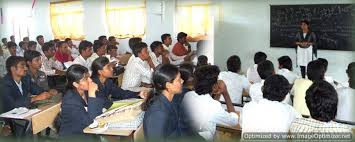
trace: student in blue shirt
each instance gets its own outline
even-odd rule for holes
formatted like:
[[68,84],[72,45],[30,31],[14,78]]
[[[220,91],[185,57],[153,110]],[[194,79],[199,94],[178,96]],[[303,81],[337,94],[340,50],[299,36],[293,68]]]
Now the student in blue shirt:
[[88,126],[93,122],[94,118],[102,113],[103,100],[96,97],[96,93],[98,89],[97,84],[92,81],[89,74],[88,69],[81,65],[72,65],[67,71],[66,75],[67,77],[67,90],[63,98],[61,108],[60,123],[59,136],[62,138],[66,138],[70,137],[70,138],[79,136],[83,136],[83,129]]
[[153,91],[149,94],[145,101],[142,105],[142,109],[145,113],[143,123],[144,134],[147,141],[153,141],[160,140],[165,141],[169,139],[174,139],[180,136],[180,129],[178,123],[178,113],[176,107],[172,101],[175,94],[181,93],[183,80],[182,79],[178,68],[173,65],[166,64],[158,66],[156,70],[153,74],[153,84],[155,87]]
[[[98,86],[97,98],[102,98],[105,102],[103,107],[107,109],[111,107],[113,101],[115,100],[119,100],[131,98],[140,98],[137,92],[133,92],[128,90],[124,90],[119,87],[115,85],[111,78],[113,75],[113,68],[115,65],[114,63],[110,63],[108,58],[106,57],[99,57],[93,61],[91,68],[92,70],[92,74],[91,78]],[[110,98],[110,94],[111,96],[113,98]]]

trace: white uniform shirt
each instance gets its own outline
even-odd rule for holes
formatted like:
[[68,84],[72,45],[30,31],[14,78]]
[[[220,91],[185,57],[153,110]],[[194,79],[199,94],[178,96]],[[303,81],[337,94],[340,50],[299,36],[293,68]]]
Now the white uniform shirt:
[[353,89],[349,87],[345,87],[337,89],[338,97],[338,105],[336,119],[346,121],[355,122],[355,89]]
[[250,81],[248,82],[257,83],[261,81],[261,79],[257,71],[257,66],[259,65],[255,64],[253,66],[248,68],[247,71],[247,79]]
[[[250,83],[249,82],[246,77],[237,73],[232,72],[228,71],[224,71],[219,74],[219,80],[223,80],[226,85],[229,95],[233,103],[241,104],[242,103],[241,98],[242,98],[243,90],[249,92]],[[222,97],[219,98],[221,99],[219,100],[224,101],[224,98]]]
[[281,68],[283,69],[279,69],[276,74],[282,75],[283,76],[287,79],[290,84],[293,84],[296,79],[300,78],[297,74],[285,68]]
[[143,90],[143,87],[140,87],[142,82],[150,84],[151,82],[153,70],[152,70],[147,62],[138,57],[134,57],[134,55],[132,55],[126,67],[124,68],[126,69],[124,73],[122,84],[122,89],[127,90],[129,90],[135,92],[139,92]]

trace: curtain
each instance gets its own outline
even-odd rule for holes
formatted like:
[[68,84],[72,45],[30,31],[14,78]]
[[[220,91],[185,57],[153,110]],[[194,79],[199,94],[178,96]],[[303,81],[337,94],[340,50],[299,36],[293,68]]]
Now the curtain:
[[179,4],[179,2],[177,6],[176,21],[176,32],[184,32],[194,39],[206,39],[208,35],[212,29],[211,25],[212,23],[211,8],[209,3],[194,4],[188,3],[190,4]]
[[83,6],[82,1],[76,0],[72,0],[74,1],[51,2],[50,5],[50,18],[52,30],[55,39],[61,39],[70,38],[74,40],[81,40],[85,38],[85,36],[83,30],[84,29],[83,24]]
[[106,0],[105,8],[106,10],[106,17],[108,29],[109,33],[114,36],[118,38],[144,37],[146,26],[146,12],[145,1],[143,0]]

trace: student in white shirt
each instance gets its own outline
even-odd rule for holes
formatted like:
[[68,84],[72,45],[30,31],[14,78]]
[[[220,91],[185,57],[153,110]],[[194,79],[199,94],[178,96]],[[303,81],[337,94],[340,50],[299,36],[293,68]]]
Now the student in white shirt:
[[161,36],[161,42],[162,40],[164,51],[165,49],[168,53],[169,51],[169,47],[172,43],[172,39],[170,34],[166,33],[162,35]]
[[76,44],[75,46],[70,38],[66,38],[65,41],[70,49],[71,53],[71,55],[74,59],[80,55],[78,48],[77,49]]
[[106,48],[108,46],[101,42],[94,42],[93,47],[94,52],[88,60],[91,62],[90,64],[90,68],[91,66],[92,62],[99,57],[101,57],[105,55],[107,51]]
[[[239,56],[236,55],[230,56],[227,61],[227,65],[228,71],[224,71],[219,74],[219,80],[223,80],[227,87],[228,92],[233,103],[240,104],[242,104],[242,96],[243,92],[249,92],[250,83],[249,82],[246,77],[240,74],[239,73],[241,69],[241,62]],[[224,101],[224,99],[222,96],[219,100]]]
[[84,40],[80,42],[79,47],[80,56],[77,57],[73,62],[73,64],[78,64],[83,66],[89,69],[90,71],[91,67],[91,63],[89,59],[88,61],[89,56],[90,58],[93,52],[92,49],[93,45],[92,43],[86,40]]
[[170,63],[169,59],[169,55],[165,52],[164,53],[164,49],[161,42],[159,41],[154,41],[150,46],[151,52],[149,54],[155,67],[156,67],[161,64],[166,64]]
[[324,80],[331,84],[333,87],[338,88],[337,86],[339,85],[339,86],[341,85],[337,83],[339,82],[336,82],[332,76],[327,75],[328,62],[327,59],[323,58],[318,58],[317,61],[318,61],[323,64],[323,65],[325,69]]
[[255,52],[254,59],[254,65],[248,68],[247,71],[247,77],[250,83],[251,81],[252,85],[253,83],[257,83],[261,81],[261,79],[257,71],[258,65],[260,63],[266,60],[267,59],[267,55],[263,52],[257,52],[256,54]]
[[353,62],[349,64],[348,67],[346,71],[349,78],[349,87],[344,87],[337,89],[338,97],[338,102],[336,119],[339,120],[347,121],[351,122],[355,122],[355,78],[355,62]]
[[[213,141],[216,130],[216,125],[218,124],[232,127],[236,127],[239,122],[239,114],[235,112],[235,110],[233,106],[230,98],[228,94],[227,87],[223,81],[218,81],[218,76],[220,71],[217,66],[206,65],[196,69],[194,77],[195,81],[194,87],[196,91],[191,91],[185,94],[183,101],[183,106],[185,106],[187,117],[191,118],[194,131],[198,132],[203,138],[209,141]],[[227,111],[223,108],[219,100],[221,93],[226,101],[227,107]]]
[[300,77],[295,73],[293,72],[292,61],[290,57],[288,56],[283,56],[279,58],[278,59],[279,65],[279,69],[276,74],[282,75],[283,76],[288,80],[290,84],[293,84],[296,79]]
[[22,56],[23,57],[24,56],[24,52],[27,50],[28,44],[27,42],[22,41],[20,42],[19,43],[19,47],[17,48],[16,55],[18,56]]
[[51,42],[47,42],[42,46],[42,50],[44,54],[43,56],[42,54],[42,61],[43,63],[40,70],[44,72],[47,76],[60,75],[65,75],[65,73],[63,70],[64,68],[62,63],[57,60],[56,60],[53,58],[55,53],[55,48],[53,43]]
[[[262,99],[263,99],[262,87],[263,87],[265,79],[266,79],[271,76],[275,74],[275,72],[274,67],[272,62],[268,60],[267,60],[258,64],[258,66],[257,71],[261,78],[262,79],[261,82],[255,83],[250,86],[250,89],[249,94],[253,102],[254,101],[259,101]],[[290,95],[288,94],[283,102],[290,104],[292,104],[292,102],[290,98]]]
[[286,97],[290,89],[289,84],[286,78],[280,75],[272,75],[265,80],[264,85],[262,90],[263,94],[263,99],[257,102],[255,101],[250,102],[244,105],[242,113],[242,124],[243,134],[247,133],[264,132],[277,132],[288,133],[290,127],[292,122],[297,118],[301,118],[301,116],[293,107],[288,104],[282,102]]
[[148,51],[147,44],[143,42],[139,42],[139,43],[134,44],[132,49],[134,54],[126,66],[126,69],[124,73],[122,84],[122,89],[127,90],[129,90],[135,92],[139,92],[144,90],[144,88],[151,88],[151,79],[154,66],[154,64],[147,63],[150,57]]
[[36,51],[40,52],[43,56],[42,47],[44,44],[44,39],[43,35],[38,35],[36,38],[36,39],[38,43],[36,47]]

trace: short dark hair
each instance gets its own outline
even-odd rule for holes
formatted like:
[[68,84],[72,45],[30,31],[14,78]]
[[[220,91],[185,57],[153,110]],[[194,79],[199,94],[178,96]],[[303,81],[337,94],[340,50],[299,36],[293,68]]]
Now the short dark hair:
[[71,38],[67,38],[63,41],[67,42],[71,41]]
[[64,41],[60,41],[58,42],[57,43],[57,47],[61,47],[62,45],[68,43]]
[[42,47],[42,51],[45,52],[49,50],[51,48],[56,48],[54,47],[55,45],[51,42],[45,42],[43,46]]
[[325,70],[326,71],[327,71],[328,65],[328,61],[324,58],[318,58],[317,60],[324,66]]
[[199,57],[198,55],[197,66],[197,67],[205,65],[208,65],[208,57],[204,55],[200,55]]
[[20,41],[19,44],[20,47],[23,47],[23,45],[28,44],[26,42],[22,41]]
[[309,26],[310,26],[310,22],[307,20],[303,20],[299,23],[304,23],[308,25]]
[[38,45],[37,44],[37,42],[33,41],[29,41],[28,46],[29,47]]
[[268,60],[266,60],[258,64],[257,71],[261,79],[265,79],[274,74],[274,67],[272,62]]
[[10,56],[6,61],[6,65],[7,73],[11,75],[11,67],[16,66],[21,62],[24,61],[25,63],[25,59],[24,57],[16,56]]
[[99,50],[97,49],[99,49],[105,44],[101,42],[97,42],[93,44],[93,49],[95,53]]
[[115,45],[113,45],[109,44],[108,46],[107,44],[107,51],[111,51],[113,49],[117,49],[119,48]]
[[7,38],[2,38],[2,39],[3,44],[6,40],[7,42]]
[[11,48],[15,47],[16,49],[17,45],[15,42],[10,41],[10,42],[7,43],[7,48]]
[[148,47],[146,43],[142,42],[141,42],[134,44],[134,45],[132,49],[132,51],[135,57],[138,57],[138,55],[143,49]]
[[310,112],[311,117],[314,119],[324,122],[328,122],[334,119],[336,115],[337,111],[338,97],[337,93],[333,86],[327,82],[322,80],[320,80],[313,82],[313,84],[307,89],[306,94],[305,98],[307,106]]
[[235,72],[233,73],[238,73],[240,71],[241,67],[241,61],[239,57],[240,56],[234,55],[233,55],[229,57],[227,61],[227,67],[228,71]]
[[78,64],[73,64],[75,65],[70,66],[67,71],[66,74],[67,82],[66,89],[68,90],[75,89],[75,86],[72,84],[75,82],[79,83],[78,82],[85,77],[85,74],[89,72],[87,68],[83,66]]
[[44,38],[43,35],[38,35],[36,38],[36,39],[38,42],[40,38]]
[[185,38],[183,37],[187,37],[187,34],[183,32],[181,32],[177,34],[177,40],[180,41],[180,39]]
[[107,36],[103,35],[101,36],[99,36],[98,39],[99,40],[101,41],[107,38]]
[[88,47],[92,47],[93,45],[90,41],[84,40],[80,42],[79,47],[79,53],[81,54],[84,49],[85,51]]
[[210,65],[206,65],[197,68],[194,74],[194,84],[195,92],[200,95],[209,94],[211,94],[213,90],[213,86],[217,83],[219,73],[220,73],[218,66]]
[[264,98],[269,100],[272,101],[277,101],[282,102],[285,98],[288,93],[289,93],[290,89],[290,85],[287,79],[281,75],[272,75],[266,79],[262,88],[263,96]]
[[184,84],[188,83],[188,79],[191,77],[193,77],[193,75],[194,65],[190,63],[182,63],[184,64],[180,64],[179,68],[181,76],[181,77],[184,81]]
[[162,45],[162,42],[158,41],[155,41],[151,43],[150,48],[152,52],[153,52]]
[[324,79],[325,69],[324,65],[320,62],[316,60],[309,62],[307,66],[307,75],[308,79],[314,81],[318,80],[322,80]]
[[28,50],[24,52],[24,57],[27,63],[27,61],[33,62],[32,61],[33,59],[37,57],[41,57],[41,53],[37,51],[32,50]]
[[107,39],[110,41],[114,40],[116,38],[113,36],[111,36]]
[[288,56],[283,56],[279,58],[278,59],[279,65],[283,68],[287,69],[291,71],[292,71],[293,67],[292,66],[292,61],[290,57]]
[[130,38],[128,42],[129,42],[129,47],[132,49],[134,45],[140,42],[142,42],[142,38],[138,37],[132,37],[134,38]]
[[163,34],[161,36],[161,42],[165,42],[163,41],[169,37],[171,37],[171,35],[167,33]]
[[267,59],[267,55],[263,52],[257,52],[256,54],[255,52],[254,58],[254,62],[255,64],[259,64],[261,62],[265,61]]

